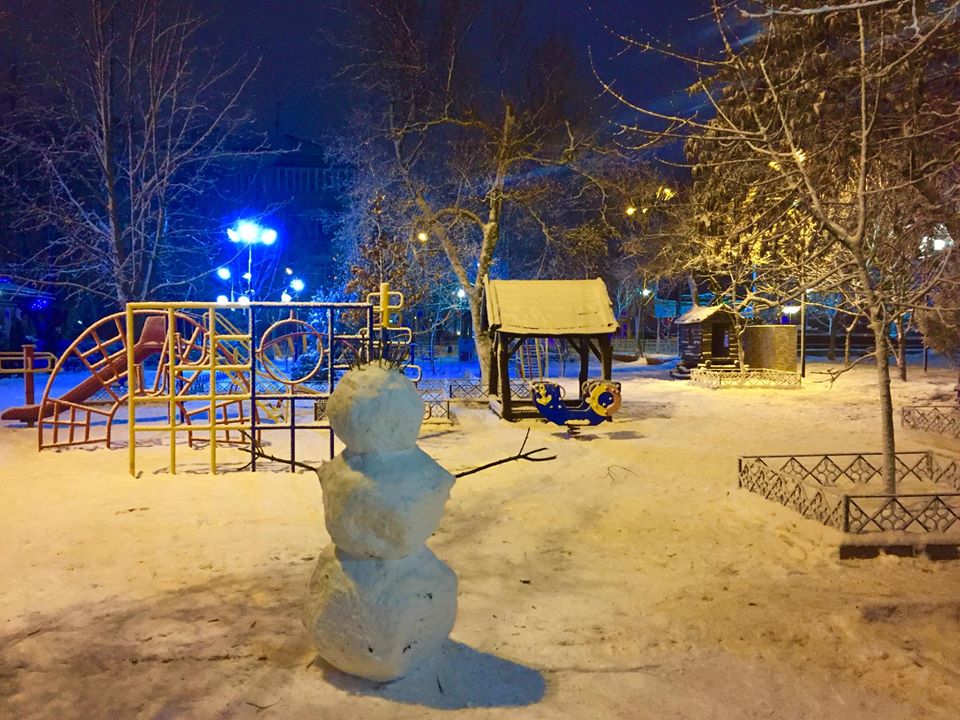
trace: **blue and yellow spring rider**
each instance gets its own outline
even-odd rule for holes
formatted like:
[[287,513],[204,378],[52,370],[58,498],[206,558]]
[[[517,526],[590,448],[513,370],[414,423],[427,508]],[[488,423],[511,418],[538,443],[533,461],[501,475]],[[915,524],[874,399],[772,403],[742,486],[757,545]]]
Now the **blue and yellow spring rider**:
[[533,403],[543,417],[553,423],[571,428],[581,425],[595,426],[604,421],[612,420],[612,416],[619,408],[621,404],[620,384],[609,380],[595,380],[587,380],[582,387],[582,400],[579,406],[570,406],[563,401],[563,388],[557,383],[538,381],[530,384]]

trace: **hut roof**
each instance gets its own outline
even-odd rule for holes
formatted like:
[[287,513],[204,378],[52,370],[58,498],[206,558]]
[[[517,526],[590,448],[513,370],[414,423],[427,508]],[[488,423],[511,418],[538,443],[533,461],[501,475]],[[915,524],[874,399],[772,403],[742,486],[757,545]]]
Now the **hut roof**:
[[52,300],[53,296],[46,292],[28,287],[14,282],[6,277],[0,276],[0,305],[13,305],[18,303],[33,302],[39,300],[48,302]]
[[676,320],[676,324],[681,325],[701,323],[719,312],[728,314],[732,312],[727,306],[721,305],[716,305],[712,306],[696,306],[690,309]]
[[488,280],[485,284],[485,302],[490,329],[517,335],[555,336],[572,335],[596,335],[614,332],[618,327],[604,282],[599,277],[591,280]]

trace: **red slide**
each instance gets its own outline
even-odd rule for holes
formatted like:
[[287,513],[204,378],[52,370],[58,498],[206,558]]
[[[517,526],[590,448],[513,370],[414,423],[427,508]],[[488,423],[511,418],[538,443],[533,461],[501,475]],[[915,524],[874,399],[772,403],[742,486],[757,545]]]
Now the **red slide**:
[[[127,351],[123,348],[95,364],[93,374],[56,399],[70,403],[81,404],[103,388],[111,385],[126,375]],[[163,351],[165,344],[166,329],[164,317],[147,317],[141,335],[134,348],[134,363],[139,364],[148,358]],[[40,418],[40,404],[8,408],[0,416],[0,420],[10,420],[36,423]],[[51,402],[46,405],[43,417],[48,417],[53,414],[55,404]],[[69,351],[60,358],[54,371],[55,375]]]

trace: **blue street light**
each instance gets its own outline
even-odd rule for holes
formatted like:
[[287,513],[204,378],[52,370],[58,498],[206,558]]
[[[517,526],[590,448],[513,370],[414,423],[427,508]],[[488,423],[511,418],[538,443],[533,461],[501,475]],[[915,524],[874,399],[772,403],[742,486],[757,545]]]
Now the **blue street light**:
[[262,228],[256,222],[245,220],[240,220],[232,227],[227,230],[228,237],[231,242],[240,242],[248,244],[253,244],[259,242],[262,232]]
[[290,282],[290,288],[296,293],[302,292],[305,288],[305,284],[303,280],[299,278],[293,278]]
[[216,272],[217,276],[222,280],[228,280],[231,278],[232,274],[229,268],[225,267],[219,267]]
[[229,240],[234,243],[242,243],[247,245],[248,251],[248,261],[247,272],[242,276],[247,282],[247,289],[246,296],[251,297],[253,293],[252,270],[252,249],[255,244],[261,244],[267,246],[273,245],[278,239],[277,230],[265,227],[251,220],[239,220],[231,227],[227,229],[227,235]]

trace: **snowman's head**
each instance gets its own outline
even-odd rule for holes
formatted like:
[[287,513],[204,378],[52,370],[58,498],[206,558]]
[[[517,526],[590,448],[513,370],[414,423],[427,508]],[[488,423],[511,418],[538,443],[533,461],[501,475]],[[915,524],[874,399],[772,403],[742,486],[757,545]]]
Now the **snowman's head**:
[[410,449],[415,446],[424,413],[424,404],[414,384],[400,372],[388,366],[375,362],[356,367],[345,374],[339,381],[326,406],[326,414],[335,433],[351,452],[364,453]]

